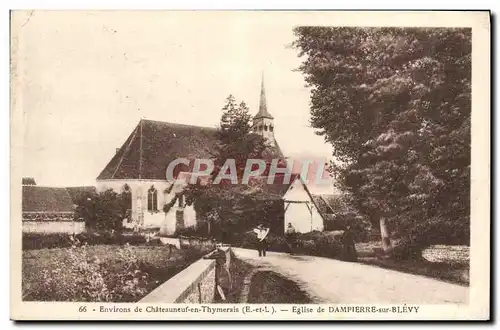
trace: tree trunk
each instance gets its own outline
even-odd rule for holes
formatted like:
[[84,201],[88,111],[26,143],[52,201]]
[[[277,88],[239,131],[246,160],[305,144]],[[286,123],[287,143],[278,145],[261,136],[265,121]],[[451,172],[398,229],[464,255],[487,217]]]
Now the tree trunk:
[[380,230],[383,250],[386,255],[390,254],[392,251],[392,245],[388,231],[385,217],[381,217],[379,221],[380,223]]

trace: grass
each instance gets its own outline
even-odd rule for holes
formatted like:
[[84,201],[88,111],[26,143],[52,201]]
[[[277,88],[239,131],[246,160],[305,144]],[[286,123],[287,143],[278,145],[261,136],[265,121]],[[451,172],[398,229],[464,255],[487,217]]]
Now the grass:
[[448,262],[431,262],[424,259],[419,261],[411,260],[398,260],[386,259],[379,257],[382,246],[381,242],[374,242],[356,243],[356,248],[359,262],[366,264],[411,274],[424,276],[451,283],[467,286],[469,285],[469,263],[452,261]]
[[411,274],[424,276],[440,280],[451,283],[467,286],[469,285],[469,265],[464,263],[430,262],[425,260],[419,261],[409,261],[372,258],[359,258],[360,262],[366,264],[376,266],[381,268],[394,270]]
[[[63,270],[69,264],[68,252],[69,248],[55,248],[51,249],[44,249],[23,251],[22,260],[22,283],[23,301],[74,301],[71,297],[63,300],[59,297],[65,297],[63,290],[72,284],[73,279]],[[145,286],[148,293],[210,251],[206,248],[171,249],[167,246],[130,246],[141,264],[141,270],[149,274]],[[119,245],[95,245],[87,247],[90,256],[98,259],[106,268],[108,275],[122,271],[124,263],[118,256]],[[52,272],[50,276],[59,284],[56,292],[44,292],[43,270],[51,271],[60,268],[60,272]]]

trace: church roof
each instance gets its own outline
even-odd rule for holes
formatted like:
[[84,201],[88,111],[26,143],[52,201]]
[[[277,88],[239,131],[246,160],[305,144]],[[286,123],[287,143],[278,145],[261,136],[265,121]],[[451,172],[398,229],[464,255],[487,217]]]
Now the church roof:
[[166,180],[166,170],[170,162],[178,158],[186,158],[190,159],[201,158],[211,158],[211,151],[215,148],[216,138],[216,129],[212,128],[187,125],[156,121],[142,119],[122,146],[99,175],[96,180],[121,179],[139,179]]
[[[122,146],[112,158],[96,180],[125,179],[135,179],[166,180],[166,168],[170,162],[178,158],[186,158],[192,160],[196,158],[212,158],[217,142],[217,128],[195,126],[142,119]],[[264,159],[285,158],[279,146],[276,142],[266,149],[263,155]]]

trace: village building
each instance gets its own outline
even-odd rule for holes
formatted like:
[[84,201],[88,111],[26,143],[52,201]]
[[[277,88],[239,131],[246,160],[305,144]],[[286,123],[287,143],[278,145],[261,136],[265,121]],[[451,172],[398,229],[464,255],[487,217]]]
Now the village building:
[[85,224],[83,220],[75,218],[76,203],[81,196],[94,190],[94,187],[49,187],[37,185],[33,178],[23,178],[22,183],[22,228],[24,233],[58,233],[77,234],[85,231]]
[[[111,189],[119,193],[128,194],[130,219],[124,221],[124,226],[137,229],[158,228],[164,233],[173,235],[179,228],[194,227],[203,221],[196,213],[194,205],[188,205],[183,197],[178,198],[185,187],[177,181],[167,180],[166,169],[173,160],[183,158],[193,161],[197,159],[209,159],[217,143],[216,128],[180,124],[141,119],[128,138],[97,177],[96,186],[98,191]],[[298,231],[305,232],[324,229],[324,220],[311,194],[300,176],[294,175],[293,180],[285,184],[262,185],[263,196],[271,194],[280,204],[281,211],[272,213],[276,219],[263,219],[273,223],[281,234],[291,222]],[[265,88],[262,80],[259,109],[253,120],[253,130],[264,137],[268,146],[264,159],[286,159],[281,150],[275,137],[274,119],[267,108]],[[185,175],[191,170],[187,166],[179,165],[175,167],[174,177]]]

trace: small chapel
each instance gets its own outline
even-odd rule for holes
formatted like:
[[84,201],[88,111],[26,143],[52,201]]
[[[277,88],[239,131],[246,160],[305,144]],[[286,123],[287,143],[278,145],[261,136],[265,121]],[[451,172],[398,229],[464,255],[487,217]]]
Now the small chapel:
[[[170,162],[179,158],[186,158],[192,160],[199,158],[209,158],[217,143],[215,127],[205,127],[141,119],[137,125],[98,176],[96,180],[97,191],[111,189],[119,193],[124,193],[129,206],[128,215],[123,226],[138,229],[156,228],[168,235],[173,234],[181,228],[195,227],[201,221],[193,205],[188,205],[182,196],[183,185],[166,180],[166,170]],[[280,232],[291,222],[299,233],[324,229],[324,219],[306,185],[299,175],[294,174],[289,184],[275,184],[266,186],[263,199],[276,198],[281,202],[281,213],[276,220],[271,219]],[[252,121],[253,130],[265,138],[268,145],[267,156],[271,158],[286,159],[274,135],[275,131],[274,118],[268,110],[264,82],[262,78],[260,93],[259,109]],[[176,176],[188,175],[189,168],[177,170]]]

